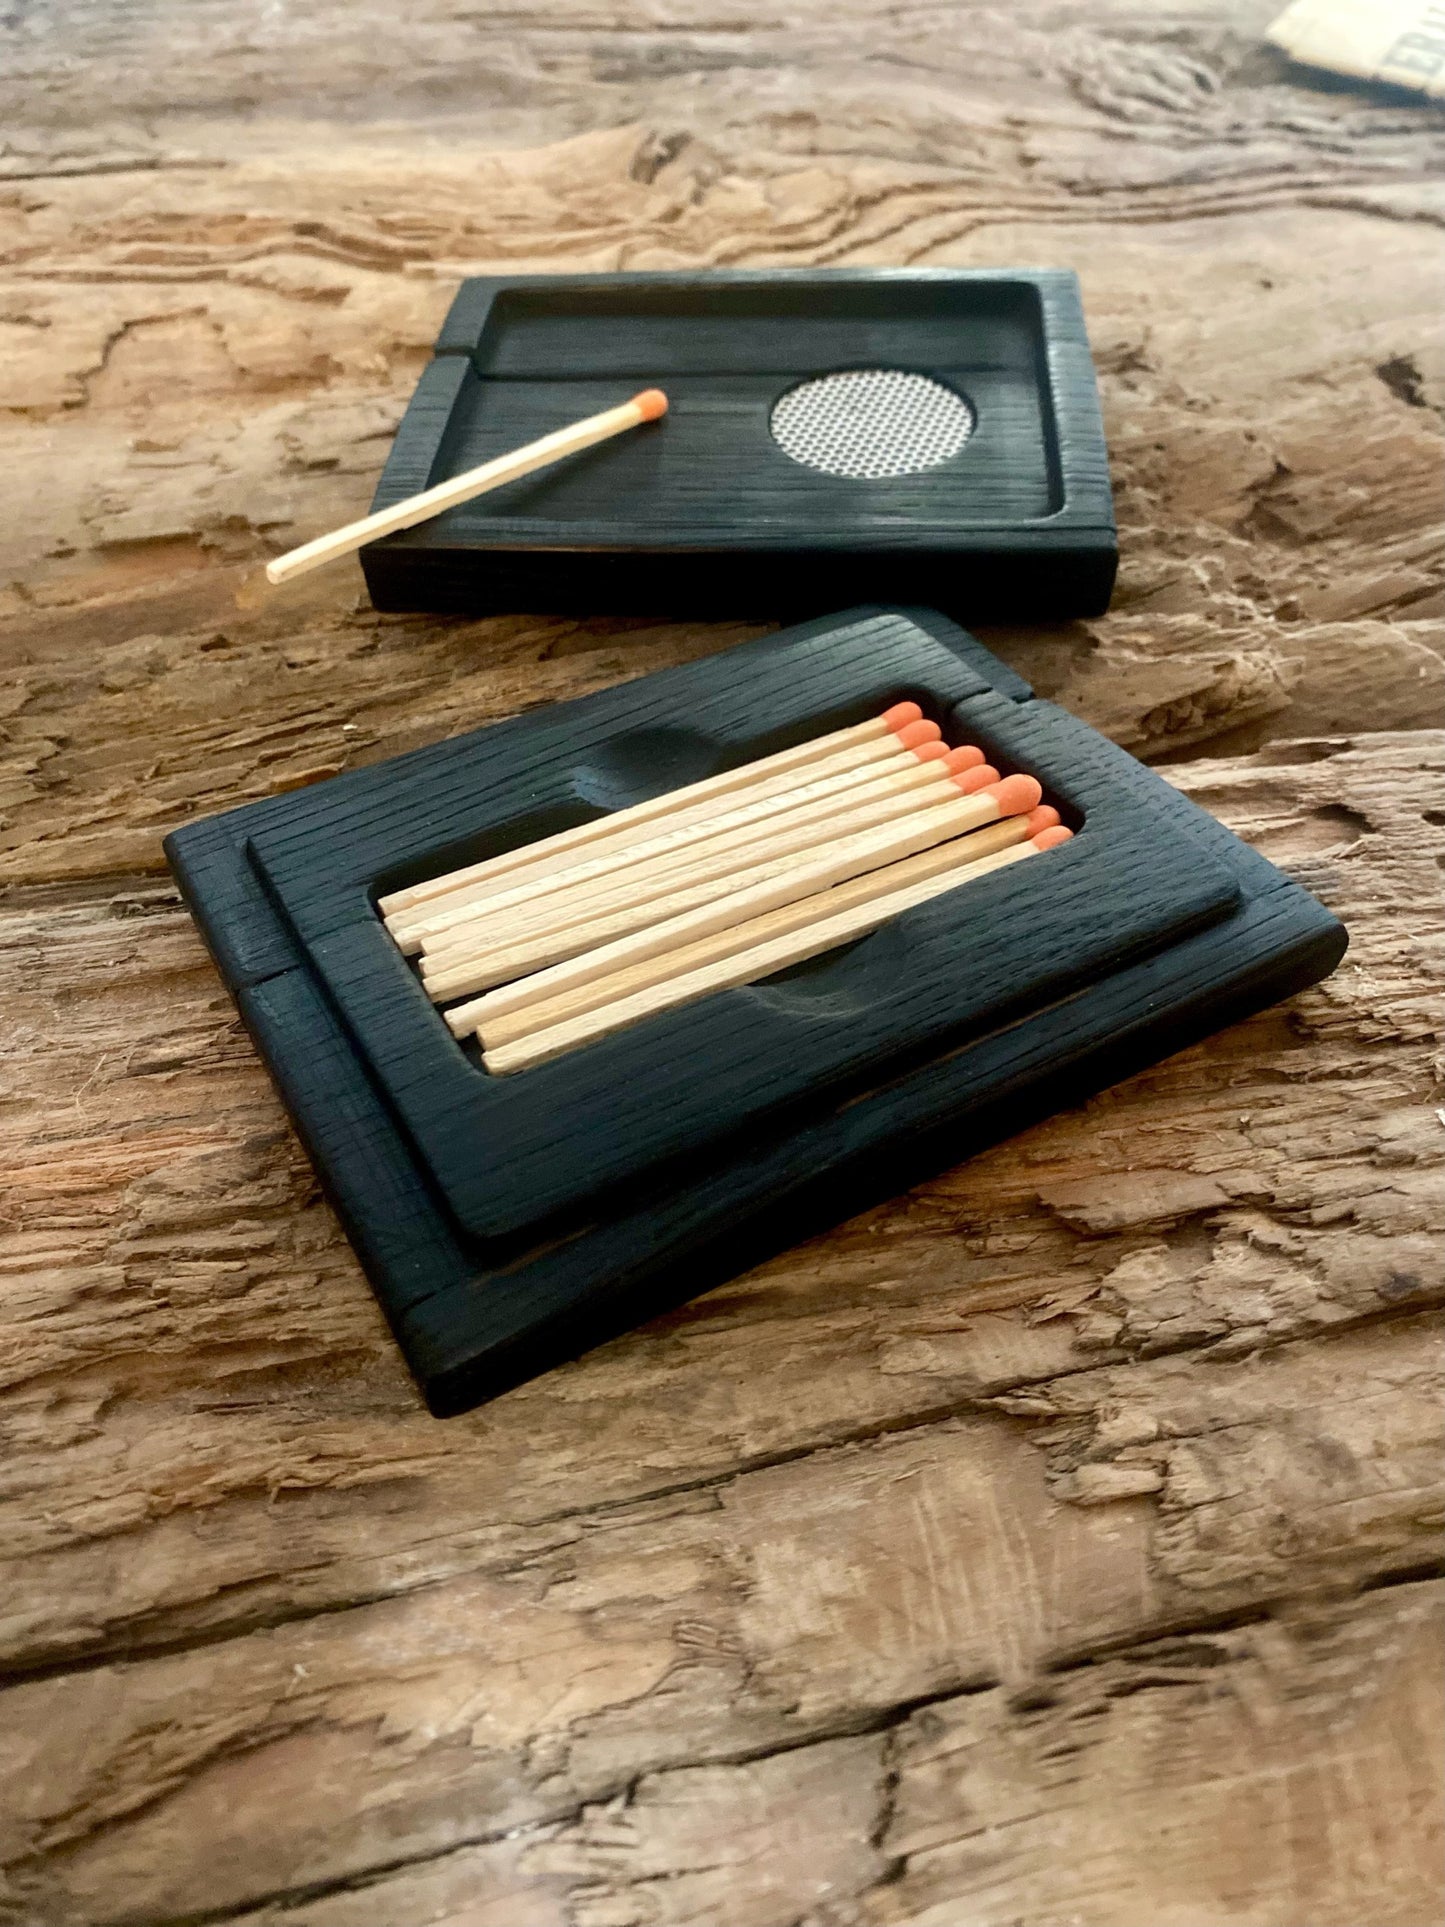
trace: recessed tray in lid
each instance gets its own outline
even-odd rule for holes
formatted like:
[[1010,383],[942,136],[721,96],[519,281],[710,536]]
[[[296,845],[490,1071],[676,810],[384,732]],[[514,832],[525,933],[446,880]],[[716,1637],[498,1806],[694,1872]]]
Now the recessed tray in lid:
[[[662,385],[672,403],[667,418],[362,550],[361,560],[376,606],[739,614],[799,613],[848,598],[922,600],[1011,620],[1099,612],[1111,589],[1117,551],[1102,425],[1076,281],[1060,271],[871,270],[827,272],[774,271],[491,278],[465,283],[403,420],[374,501],[377,509],[621,399],[630,387]],[[936,462],[839,475],[792,459],[769,429],[777,402],[799,383],[846,371],[925,377],[959,398],[973,429]],[[892,440],[904,432],[903,418],[878,430]]]
[[[926,532],[943,541],[962,526],[997,526],[1051,515],[1061,503],[1039,391],[1002,373],[944,362],[930,371],[969,404],[977,422],[958,453],[919,472],[870,480],[832,475],[801,464],[785,452],[769,430],[772,411],[798,377],[755,373],[668,373],[669,412],[665,420],[435,517],[434,533],[464,541],[542,541],[547,530],[572,542],[618,540],[618,509],[638,504],[633,538],[639,545],[761,547],[796,543],[802,534],[824,546],[896,541],[915,546]],[[496,454],[616,404],[620,384],[600,378],[493,382],[467,377],[457,391],[440,467],[446,474],[461,473]]]
[[764,272],[705,276],[630,275],[561,277],[524,284],[470,281],[452,309],[437,345],[439,352],[464,352],[482,377],[533,380],[592,378],[647,380],[661,368],[674,375],[795,374],[830,368],[897,364],[912,367],[963,366],[1037,384],[1045,346],[1043,307],[1035,281],[998,274],[873,270],[865,274]]
[[[567,1226],[599,1199],[731,1139],[876,1083],[924,1053],[937,1055],[1230,911],[1239,894],[1230,870],[1156,827],[1147,800],[1157,781],[1061,711],[1001,695],[917,622],[899,614],[867,616],[733,651],[725,683],[708,662],[691,665],[473,737],[452,781],[433,779],[427,799],[408,799],[406,761],[368,773],[363,800],[329,784],[314,815],[252,837],[254,861],[461,1226],[486,1239]],[[375,892],[585,815],[588,794],[623,802],[853,720],[905,695],[921,701],[958,740],[979,740],[1002,766],[1031,769],[1082,827],[1073,845],[951,892],[800,973],[706,998],[516,1076],[496,1079],[452,1039],[369,905]]]

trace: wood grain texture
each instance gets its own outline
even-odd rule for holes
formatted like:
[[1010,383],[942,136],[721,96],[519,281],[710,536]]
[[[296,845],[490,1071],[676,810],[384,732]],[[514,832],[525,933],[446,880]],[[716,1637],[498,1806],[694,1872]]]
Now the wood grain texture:
[[[1371,1881],[1371,1919],[1388,1924],[1429,1919],[1436,1896],[1428,1865],[1437,1851],[1442,1708],[1437,1667],[1439,1587],[1411,1585],[1346,1606],[1315,1607],[1242,1627],[1152,1641],[1082,1667],[1061,1669],[1035,1690],[983,1689],[906,1713],[877,1732],[811,1743],[781,1756],[648,1773],[621,1795],[486,1845],[461,1848],[295,1909],[266,1907],[239,1917],[249,1927],[387,1927],[400,1917],[444,1927],[558,1927],[575,1922],[723,1921],[756,1927],[791,1918],[956,1927],[961,1892],[979,1917],[1039,1925],[1061,1917],[1097,1927],[1157,1927],[1160,1920],[1308,1920],[1324,1927],[1356,1927],[1361,1878]],[[1312,1821],[1326,1800],[1336,1815],[1357,1805],[1364,1775],[1419,1849],[1419,1859],[1396,1858],[1384,1841],[1322,1836]]]
[[[0,535],[3,1159],[3,1917],[19,1925],[243,1918],[272,1927],[955,1924],[1114,1927],[1436,1927],[1439,1526],[1441,755],[1439,116],[1365,93],[1319,89],[1259,43],[1272,1],[877,9],[858,0],[722,15],[691,0],[512,13],[248,0],[41,1],[0,19],[0,450],[12,483]],[[1100,363],[1125,566],[1106,622],[986,637],[1035,684],[1152,761],[1348,919],[1353,951],[1331,982],[771,1264],[680,1314],[446,1429],[427,1419],[162,867],[159,838],[179,821],[740,641],[742,626],[377,618],[342,575],[266,604],[246,586],[264,556],[364,510],[405,398],[463,273],[772,262],[1076,266]]]
[[[28,1816],[13,1845],[20,1919],[157,1919],[322,1886],[617,1798],[637,1773],[770,1752],[891,1718],[891,1709],[1271,1604],[1298,1589],[1413,1573],[1438,1554],[1440,1216],[1442,1151],[1427,1095],[1438,998],[1413,960],[1439,933],[1438,868],[1420,833],[1445,742],[1408,734],[1317,760],[1186,765],[1191,790],[1309,875],[1354,925],[1352,959],[1328,984],[755,1275],[441,1433],[424,1417],[182,914],[157,894],[12,913],[10,955],[59,947],[65,1020],[32,972],[8,1000],[28,1037],[62,1034],[11,1093],[21,1216],[9,1248],[25,1288],[10,1335],[7,1637],[11,1670],[59,1669],[6,1695],[6,1731],[25,1735],[5,1802]],[[1378,795],[1367,824],[1339,820],[1364,770]],[[84,1842],[59,1821],[103,1802],[107,1821]],[[336,1806],[299,1797],[316,1783],[336,1786]],[[459,1753],[450,1720],[475,1701]]]

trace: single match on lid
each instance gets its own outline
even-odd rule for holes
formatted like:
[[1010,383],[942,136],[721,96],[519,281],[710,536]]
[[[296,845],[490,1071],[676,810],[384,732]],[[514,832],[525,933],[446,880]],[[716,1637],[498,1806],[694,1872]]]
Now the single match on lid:
[[264,570],[268,583],[279,585],[390,535],[410,528],[644,424],[658,421],[667,412],[668,398],[656,387],[641,391],[624,403],[549,433],[311,541],[270,561]]

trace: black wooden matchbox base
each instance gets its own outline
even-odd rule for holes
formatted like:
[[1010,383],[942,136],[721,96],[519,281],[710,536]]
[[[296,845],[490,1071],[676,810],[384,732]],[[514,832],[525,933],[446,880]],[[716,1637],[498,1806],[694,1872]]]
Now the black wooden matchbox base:
[[[372,508],[384,507],[654,385],[670,396],[668,416],[361,550],[361,566],[377,609],[778,618],[879,599],[930,603],[965,619],[1021,621],[1099,614],[1108,604],[1118,560],[1106,448],[1077,280],[1069,271],[874,270],[825,272],[788,270],[495,277],[464,282],[396,435]],[[769,428],[775,403],[802,382],[825,374],[880,368],[927,376],[968,403],[974,432],[949,458],[913,473],[862,479],[819,471],[786,455]]]
[[[166,839],[170,863],[433,1412],[449,1415],[492,1397],[801,1239],[1329,973],[1345,950],[1344,928],[1303,890],[1123,750],[1045,701],[953,623],[929,611],[869,608],[834,616],[185,827]],[[666,1012],[528,1071],[498,1078],[450,1034],[374,909],[384,893],[847,724],[907,698],[918,701],[951,741],[979,742],[1001,770],[1028,769],[1077,833],[1068,845],[957,887],[851,945],[765,981]]]

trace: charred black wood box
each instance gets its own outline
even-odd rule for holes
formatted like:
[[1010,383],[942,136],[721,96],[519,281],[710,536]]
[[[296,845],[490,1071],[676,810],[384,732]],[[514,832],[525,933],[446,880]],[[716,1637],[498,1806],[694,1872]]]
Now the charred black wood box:
[[404,417],[372,506],[378,509],[624,399],[640,387],[662,386],[671,401],[666,418],[364,548],[360,561],[378,609],[796,618],[863,599],[928,603],[966,620],[1024,621],[1096,614],[1107,607],[1118,560],[1106,450],[1077,281],[1069,271],[880,270],[496,277],[464,282]]
[[[827,618],[191,825],[166,840],[171,865],[433,1411],[443,1415],[479,1402],[1327,973],[1344,952],[1344,929],[1307,893],[1125,752],[1032,691],[970,636],[931,611],[867,608]],[[495,1078],[451,1033],[377,915],[379,896],[869,716],[899,700],[916,700],[952,741],[978,742],[999,769],[1031,771],[1076,834],[1063,848],[963,884],[850,944],[761,983],[717,992],[516,1075]]]

